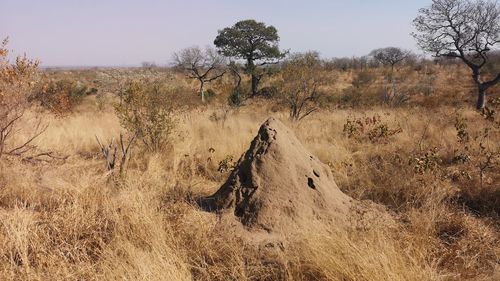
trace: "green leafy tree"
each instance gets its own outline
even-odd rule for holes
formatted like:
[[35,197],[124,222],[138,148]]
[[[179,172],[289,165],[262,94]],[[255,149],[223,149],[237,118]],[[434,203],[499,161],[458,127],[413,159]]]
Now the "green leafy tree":
[[286,56],[286,52],[281,52],[278,45],[279,41],[277,30],[274,26],[266,26],[264,23],[253,20],[245,20],[237,22],[233,27],[227,27],[219,31],[214,43],[220,53],[225,56],[237,59],[241,59],[246,61],[245,68],[246,73],[251,75],[251,82],[252,96],[256,95],[258,91],[258,85],[264,74],[259,68],[268,64],[275,63]]

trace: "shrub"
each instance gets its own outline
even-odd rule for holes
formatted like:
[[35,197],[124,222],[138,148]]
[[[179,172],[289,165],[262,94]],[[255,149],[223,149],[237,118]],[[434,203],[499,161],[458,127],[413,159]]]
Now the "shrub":
[[277,96],[278,94],[278,90],[277,88],[273,86],[268,86],[270,87],[264,87],[258,91],[258,95],[267,98],[272,98]]
[[290,119],[294,121],[298,121],[308,116],[312,113],[318,110],[318,99],[324,93],[319,89],[326,84],[326,76],[322,71],[318,53],[314,52],[310,52],[302,54],[295,54],[285,63],[282,72],[282,79],[279,83],[280,97],[284,103],[288,105],[290,113]]
[[89,88],[87,85],[80,82],[69,79],[61,79],[59,80],[51,80],[43,84],[40,89],[35,92],[30,98],[30,100],[38,101],[44,107],[58,114],[63,114],[71,111],[76,105],[80,104],[84,97],[97,92],[97,88]]
[[437,74],[432,68],[428,68],[426,67],[423,72],[418,75],[417,83],[414,90],[417,92],[422,94],[426,96],[430,96],[434,95],[435,91],[435,83],[437,78]]
[[219,162],[217,170],[218,172],[223,173],[231,171],[235,168],[236,164],[236,162],[232,159],[235,158],[231,155],[227,155]]
[[210,116],[209,115],[209,120],[218,124],[222,126],[223,127],[229,116],[231,111],[231,108],[227,106],[223,106],[218,109],[214,110]]
[[409,165],[412,166],[415,173],[422,175],[427,172],[434,172],[438,169],[441,162],[441,159],[438,152],[438,148],[433,148],[420,155],[416,155],[416,156],[409,159]]
[[352,82],[352,86],[358,89],[361,88],[367,87],[376,79],[374,75],[371,73],[367,71],[360,71],[353,80]]
[[29,59],[25,56],[21,57],[17,57],[15,63],[11,64],[7,59],[9,54],[7,47],[8,40],[6,39],[0,43],[0,157],[4,154],[15,155],[19,156],[37,147],[32,144],[33,140],[39,136],[47,128],[44,126],[40,126],[41,122],[40,118],[36,118],[36,125],[32,127],[28,138],[15,144],[16,135],[20,133],[19,122],[23,117],[25,112],[29,106],[27,98],[32,89],[37,77],[38,69],[38,61]]
[[[456,173],[453,177],[455,181],[462,183],[461,188],[461,196],[460,200],[466,205],[477,212],[500,212],[499,199],[500,189],[497,184],[499,177],[498,171],[500,160],[500,147],[497,141],[499,134],[500,123],[496,122],[494,113],[484,111],[475,116],[475,121],[457,114],[454,125],[456,131],[457,141],[457,147],[454,151],[451,162],[455,165]],[[469,126],[473,122],[474,126]]]
[[228,98],[228,103],[230,106],[237,107],[241,105],[242,103],[242,94],[241,87],[240,89],[239,87],[232,90]]
[[371,117],[358,118],[352,117],[348,117],[344,125],[343,132],[348,138],[352,138],[361,141],[369,140],[372,143],[387,143],[390,137],[402,132],[401,126],[397,125],[394,126],[382,121],[381,115],[375,114]]
[[349,86],[340,90],[339,100],[340,104],[344,106],[357,107],[363,106],[370,105],[377,102],[374,97],[375,95],[376,87],[373,87],[376,77],[374,73],[367,70],[363,70],[355,74],[350,86]]
[[212,89],[207,89],[204,93],[205,99],[209,101],[216,96],[216,92]]
[[95,101],[98,111],[103,111],[105,109],[106,105],[106,97],[102,94],[97,94],[96,97]]
[[168,90],[165,85],[158,81],[149,82],[147,81],[135,81],[129,83],[120,95],[120,103],[115,106],[115,109],[122,126],[130,132],[137,135],[138,139],[140,139],[149,151],[156,152],[165,148],[168,143],[168,139],[174,125],[173,118],[173,108],[170,99]]

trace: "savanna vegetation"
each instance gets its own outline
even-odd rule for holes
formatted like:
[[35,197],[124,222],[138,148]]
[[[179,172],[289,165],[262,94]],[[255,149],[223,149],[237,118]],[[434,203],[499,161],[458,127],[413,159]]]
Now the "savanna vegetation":
[[[68,69],[40,69],[38,61],[23,56],[9,62],[7,38],[0,49],[0,280],[500,280],[500,86],[500,54],[497,50],[500,39],[500,6],[494,2],[459,0],[434,0],[432,6],[422,9],[415,20],[417,43],[436,57],[422,57],[397,47],[378,48],[364,57],[324,59],[316,52],[298,53],[280,48],[277,28],[249,19],[220,30],[214,44],[217,49],[192,47],[177,52],[167,68],[149,62],[138,68]],[[277,255],[268,256],[217,225],[218,215],[200,210],[195,199],[212,193],[224,182],[263,121],[272,115],[290,127],[309,151],[328,164],[340,189],[355,199],[373,201],[387,209],[397,224],[392,228],[376,227],[321,236],[309,228],[287,237],[287,246]]]

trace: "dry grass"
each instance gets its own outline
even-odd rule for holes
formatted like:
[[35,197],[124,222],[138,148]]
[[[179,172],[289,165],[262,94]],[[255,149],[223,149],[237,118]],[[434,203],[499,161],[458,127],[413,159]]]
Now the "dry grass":
[[[64,117],[55,117],[48,113],[33,111],[26,116],[20,136],[30,128],[30,116],[43,116],[50,128],[37,140],[38,147],[70,157],[64,162],[44,163],[26,163],[17,158],[4,157],[0,161],[0,280],[465,280],[493,280],[499,276],[499,246],[498,196],[500,171],[497,166],[487,172],[484,186],[479,185],[475,163],[456,165],[450,160],[460,145],[457,141],[453,108],[444,106],[431,109],[415,108],[392,109],[373,107],[369,109],[321,111],[299,123],[289,123],[286,111],[272,112],[268,102],[256,101],[236,110],[216,104],[177,113],[176,131],[171,137],[171,148],[160,154],[145,153],[139,146],[134,148],[126,177],[120,181],[113,181],[108,178],[94,135],[107,139],[117,136],[122,129],[110,105],[99,111],[90,96],[78,109]],[[217,216],[200,211],[192,202],[190,198],[214,192],[228,175],[217,171],[219,161],[231,156],[235,160],[244,152],[261,123],[269,116],[277,117],[292,128],[306,147],[331,167],[340,188],[357,199],[369,199],[389,207],[399,224],[395,230],[377,227],[350,233],[315,234],[313,230],[304,231],[301,235],[287,237],[287,246],[283,252],[266,253],[252,247],[231,233],[215,227]],[[401,127],[402,131],[374,142],[362,135],[357,138],[348,138],[343,131],[346,120],[351,117],[370,117],[379,114],[384,124]],[[439,162],[422,172],[417,172],[411,159],[422,156],[433,147],[438,147]],[[471,110],[461,110],[475,131],[491,125],[480,116]],[[457,178],[453,176],[465,170],[472,175],[470,179]],[[499,138],[498,130],[493,132],[493,149]]]

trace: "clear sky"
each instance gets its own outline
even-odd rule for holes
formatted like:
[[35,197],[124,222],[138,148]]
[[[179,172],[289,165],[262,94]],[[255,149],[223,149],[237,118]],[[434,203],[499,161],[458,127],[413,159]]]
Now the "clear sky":
[[0,38],[10,36],[9,48],[18,53],[25,53],[29,56],[40,59],[45,66],[133,66],[145,61],[153,61],[160,65],[168,64],[174,51],[194,45],[212,45],[218,30],[244,19],[255,19],[276,27],[281,38],[280,46],[293,52],[316,50],[324,57],[360,56],[369,53],[372,49],[389,46],[401,47],[417,51],[413,38],[409,35],[412,30],[412,21],[421,7],[428,6],[431,0],[266,0],[187,0],[183,1],[165,0],[10,0],[0,0]]

